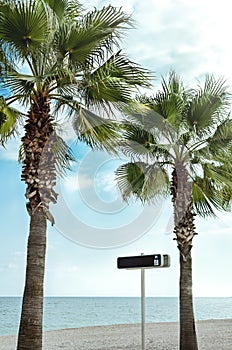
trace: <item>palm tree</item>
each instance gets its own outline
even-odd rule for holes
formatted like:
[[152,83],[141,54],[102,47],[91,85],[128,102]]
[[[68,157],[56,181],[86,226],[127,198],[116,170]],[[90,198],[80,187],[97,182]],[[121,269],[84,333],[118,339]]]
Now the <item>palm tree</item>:
[[[73,159],[72,151],[57,132],[60,118],[55,119],[58,113],[63,112],[70,117],[78,139],[86,142],[90,147],[113,150],[118,134],[118,127],[115,121],[108,118],[119,105],[128,103],[132,97],[132,93],[140,86],[149,86],[150,73],[123,55],[119,49],[119,41],[124,31],[132,25],[131,18],[120,9],[109,6],[87,12],[77,0],[21,0],[23,1],[7,0],[0,2],[0,37],[2,48],[6,55],[10,54],[14,61],[12,68],[3,74],[4,85],[9,91],[9,96],[2,100],[2,113],[9,111],[14,102],[20,103],[27,111],[22,120],[25,130],[20,151],[20,157],[22,161],[22,179],[26,184],[27,209],[30,217],[30,227],[28,240],[26,278],[17,346],[17,350],[42,350],[43,287],[45,263],[47,218],[54,224],[54,219],[49,210],[49,204],[57,202],[57,194],[54,189],[57,173],[63,172],[70,167],[70,163]],[[16,112],[10,115],[6,113],[1,122],[0,139],[5,142],[15,128],[18,120]],[[7,125],[9,118],[13,119],[11,125]]]
[[126,110],[128,122],[124,124],[125,132],[122,136],[122,151],[131,157],[131,161],[119,167],[116,172],[119,187],[125,200],[133,195],[144,202],[151,202],[162,196],[171,196],[174,214],[174,232],[180,257],[180,283],[179,287],[180,307],[180,350],[198,350],[193,307],[192,284],[192,261],[191,252],[193,239],[196,234],[194,220],[196,214],[203,217],[215,215],[215,210],[228,210],[232,183],[232,165],[231,161],[232,141],[232,121],[229,115],[229,95],[223,79],[216,80],[213,76],[207,76],[203,87],[199,86],[192,90],[185,88],[179,77],[172,71],[167,80],[162,79],[162,90],[152,97],[143,96],[136,99],[136,103]]

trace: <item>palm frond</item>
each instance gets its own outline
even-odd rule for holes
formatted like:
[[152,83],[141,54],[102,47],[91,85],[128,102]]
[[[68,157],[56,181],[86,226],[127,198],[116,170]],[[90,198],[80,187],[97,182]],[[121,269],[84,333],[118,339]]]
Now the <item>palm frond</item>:
[[212,205],[202,189],[201,183],[200,183],[196,181],[193,184],[192,189],[192,193],[194,206],[194,210],[197,215],[204,217],[210,216],[214,217],[216,216]]
[[[77,69],[83,66],[86,66],[89,61],[88,57],[93,54],[93,51],[97,51],[99,44],[99,37],[93,28],[84,28],[76,24],[64,23],[56,34],[54,40],[54,44],[58,54],[70,68],[74,66]],[[94,53],[98,54],[103,55],[99,47],[99,51]],[[101,36],[104,37],[103,33]]]
[[10,7],[10,5],[6,6],[1,9],[0,34],[1,39],[17,50],[18,54],[24,58],[31,52],[41,46],[41,44],[45,43],[48,36],[49,30],[49,22],[45,8],[42,2],[30,0],[26,1],[27,0],[19,2],[14,1]]
[[117,169],[116,172],[116,179],[124,200],[128,200],[132,195],[134,195],[138,198],[140,198],[145,179],[145,175],[144,172],[143,167],[146,166],[144,163],[138,162],[134,162],[136,163],[128,163],[124,164]]
[[24,159],[25,161],[26,155],[26,145],[23,143],[22,142],[19,148],[18,159],[19,164],[20,163],[23,163]]
[[208,133],[211,127],[213,127],[219,122],[223,112],[228,111],[230,95],[227,90],[227,85],[226,87],[225,82],[222,78],[217,80],[212,76],[207,75],[206,78],[204,87],[202,89],[199,85],[198,89],[192,90],[192,97],[189,101],[186,114],[186,118],[191,127],[195,129],[198,134],[202,135]]
[[221,150],[225,150],[225,148],[230,148],[232,145],[232,119],[228,119],[224,121],[219,125],[218,125],[216,130],[212,137],[210,138],[208,142],[208,146],[211,152],[217,152]]
[[[67,2],[67,5],[65,9],[65,14],[66,20],[70,20],[72,21],[77,19],[82,15],[84,15],[84,6],[77,0],[67,0],[69,1],[63,0]],[[55,3],[55,0],[54,1]]]
[[148,155],[150,151],[150,145],[155,143],[154,136],[146,130],[137,125],[130,123],[130,121],[129,121],[122,123],[122,140],[120,143],[120,148],[125,155],[133,157],[138,156],[144,155]]
[[28,103],[30,97],[33,92],[35,85],[38,81],[38,78],[35,77],[31,75],[21,74],[20,74],[16,72],[9,72],[6,77],[5,77],[3,86],[7,88],[7,89],[11,91],[11,95],[13,100],[18,100],[25,104]]
[[15,58],[13,54],[6,46],[0,38],[0,79],[2,80],[5,75],[9,70],[13,70],[14,64],[14,60]]
[[130,123],[139,127],[145,131],[153,135],[155,141],[154,144],[150,144],[150,151],[152,154],[152,148],[154,157],[157,152],[161,151],[162,155],[166,154],[166,156],[171,155],[170,150],[175,146],[179,145],[179,136],[175,128],[160,114],[153,110],[153,109],[149,103],[142,104],[144,103],[136,102],[140,100],[138,99],[121,108],[123,112],[127,116]]
[[49,7],[53,12],[57,18],[61,21],[64,18],[65,14],[65,10],[67,9],[69,0],[43,0]]
[[122,130],[122,139],[119,146],[120,150],[126,155],[134,159],[136,157],[140,158],[142,156],[147,156],[147,160],[153,161],[166,162],[170,161],[170,155],[165,145],[162,145],[157,139],[152,131],[150,132],[144,128],[136,124],[131,123],[131,121],[129,120],[121,124]]
[[57,18],[60,24],[61,23],[67,21],[71,21],[75,20],[79,17],[83,10],[83,6],[82,5],[79,1],[75,0],[43,0],[49,7]]
[[150,80],[151,76],[149,72],[133,62],[129,60],[119,52],[113,55],[105,62],[93,72],[85,74],[80,87],[83,92],[83,97],[87,105],[97,104],[101,105],[107,102],[119,102],[121,103],[130,101],[132,97],[132,93],[135,92],[136,87],[141,86],[146,87],[150,86]]
[[220,183],[220,187],[211,177],[206,177],[207,175],[206,173],[204,177],[197,176],[194,180],[192,189],[194,205],[195,210],[198,215],[203,217],[210,216],[216,216],[214,210],[215,209],[219,211],[222,210],[226,210],[225,201],[225,197],[223,194],[223,190],[226,186],[225,181]]
[[20,116],[20,112],[13,108],[8,106],[5,101],[1,96],[0,101],[0,143],[4,146],[8,139],[16,134],[17,130],[17,123]]
[[182,117],[187,97],[187,93],[180,78],[175,72],[171,70],[168,75],[166,80],[163,76],[161,82],[162,90],[157,93],[149,102],[151,108],[155,111],[160,114],[174,127],[180,129],[183,125],[183,119]]
[[52,150],[55,156],[55,161],[56,171],[58,175],[62,177],[62,176],[66,175],[66,172],[71,170],[72,163],[75,162],[75,158],[72,150],[63,139],[59,135],[55,134],[55,142]]
[[51,91],[50,92],[52,96],[53,91],[56,95],[56,93],[60,94],[60,96],[64,96],[68,95],[73,98],[77,96],[78,96],[78,86],[76,78],[72,71],[64,67],[54,67],[47,71],[48,70],[45,71],[43,76],[41,77],[43,90]]
[[108,35],[109,40],[108,43],[107,48],[110,49],[112,44],[117,46],[117,39],[119,39],[125,29],[133,25],[133,21],[130,16],[129,16],[120,8],[113,7],[112,5],[108,5],[99,10],[95,8],[94,10],[87,13],[87,15],[83,17],[82,24],[83,27],[90,27],[94,28],[96,32],[100,33],[104,33],[106,40]]
[[220,191],[220,195],[222,199],[222,209],[226,211],[231,211],[232,197],[232,188],[227,186],[226,186]]
[[70,67],[75,66],[77,70],[81,65],[86,69],[87,66],[92,69],[98,65],[100,61],[105,59],[107,53],[112,52],[120,37],[121,31],[126,28],[126,24],[131,24],[130,18],[121,10],[110,5],[99,10],[95,8],[94,10],[89,12],[83,16],[77,21],[70,24],[70,21],[67,21],[60,26],[59,30],[56,34],[54,42],[58,52]]
[[226,164],[226,162],[223,162],[223,165],[216,165],[208,163],[202,165],[204,173],[204,177],[212,180],[214,184],[214,185],[218,187],[219,188],[222,186],[231,187],[232,189],[232,167],[231,162]]
[[124,164],[117,169],[116,173],[116,177],[119,188],[122,194],[124,200],[128,200],[130,197],[134,196],[139,199],[143,202],[152,203],[156,200],[161,196],[166,196],[169,192],[169,185],[170,185],[168,176],[166,172],[162,167],[154,165],[149,165],[143,162],[133,162]]
[[83,141],[92,148],[101,150],[105,149],[112,152],[116,152],[115,146],[118,145],[119,135],[119,126],[115,121],[108,119],[103,118],[84,108],[79,108],[79,110],[76,110],[73,120],[73,126],[78,140]]

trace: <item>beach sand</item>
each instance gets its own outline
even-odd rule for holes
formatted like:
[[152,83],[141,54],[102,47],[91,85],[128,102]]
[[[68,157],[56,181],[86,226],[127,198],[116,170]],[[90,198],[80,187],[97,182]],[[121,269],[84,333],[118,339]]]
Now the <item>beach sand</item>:
[[[141,350],[141,345],[140,324],[129,325],[125,325],[102,326],[92,327],[88,327],[76,329],[68,329],[44,332],[44,350],[126,350]],[[197,329],[199,350],[232,350],[232,319],[230,320],[219,320],[197,321]],[[178,350],[178,323],[150,323],[146,325],[146,350]],[[16,336],[2,336],[0,339],[0,350],[15,350]]]

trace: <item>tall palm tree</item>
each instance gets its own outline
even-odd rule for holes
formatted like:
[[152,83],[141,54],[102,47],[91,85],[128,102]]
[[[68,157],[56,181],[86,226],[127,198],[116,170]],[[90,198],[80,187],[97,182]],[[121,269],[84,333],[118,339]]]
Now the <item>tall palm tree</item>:
[[172,71],[167,80],[162,79],[162,90],[152,97],[143,96],[138,98],[135,104],[126,110],[128,121],[124,126],[125,132],[122,136],[122,151],[131,157],[131,162],[124,164],[118,168],[116,174],[118,183],[125,200],[133,195],[145,202],[151,202],[162,196],[171,196],[174,213],[174,232],[180,256],[180,350],[198,350],[193,307],[192,284],[192,261],[191,252],[193,239],[196,234],[194,220],[196,214],[203,217],[215,215],[215,210],[228,210],[232,184],[232,165],[231,161],[232,141],[232,121],[229,115],[229,95],[223,79],[216,80],[213,76],[207,76],[203,87],[199,86],[192,90],[185,88],[179,77]]
[[[119,105],[128,103],[138,86],[149,86],[150,73],[124,56],[119,49],[120,39],[124,31],[132,25],[131,18],[120,9],[109,6],[87,12],[77,0],[7,0],[0,2],[0,41],[5,54],[11,53],[15,67],[4,73],[4,83],[9,92],[9,96],[2,100],[2,105],[8,108],[16,101],[28,110],[23,120],[25,130],[20,151],[23,169],[21,178],[26,184],[27,209],[30,216],[30,228],[28,241],[26,277],[17,349],[22,350],[42,350],[43,287],[45,263],[47,218],[54,224],[54,219],[49,210],[49,204],[57,202],[57,194],[54,189],[57,174],[68,168],[73,157],[70,148],[56,131],[60,119],[55,119],[58,112],[63,112],[70,117],[78,140],[84,141],[93,148],[114,149],[114,144],[118,134],[117,124],[108,117]],[[11,115],[12,123],[11,127],[6,127],[10,117],[5,112],[5,121],[3,120],[0,131],[1,139],[5,142],[17,123],[17,113]]]

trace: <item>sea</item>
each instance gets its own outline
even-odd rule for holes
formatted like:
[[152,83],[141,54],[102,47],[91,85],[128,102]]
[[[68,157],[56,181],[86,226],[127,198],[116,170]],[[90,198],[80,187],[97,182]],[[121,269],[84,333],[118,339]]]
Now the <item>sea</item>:
[[[44,331],[91,326],[140,323],[141,319],[141,302],[139,297],[46,297],[44,305]],[[232,298],[195,298],[194,302],[195,316],[196,320],[221,319],[232,319]],[[174,322],[178,321],[178,298],[172,297],[146,297],[146,322]],[[18,297],[0,297],[0,335],[9,335],[17,333],[19,324],[22,298]]]

